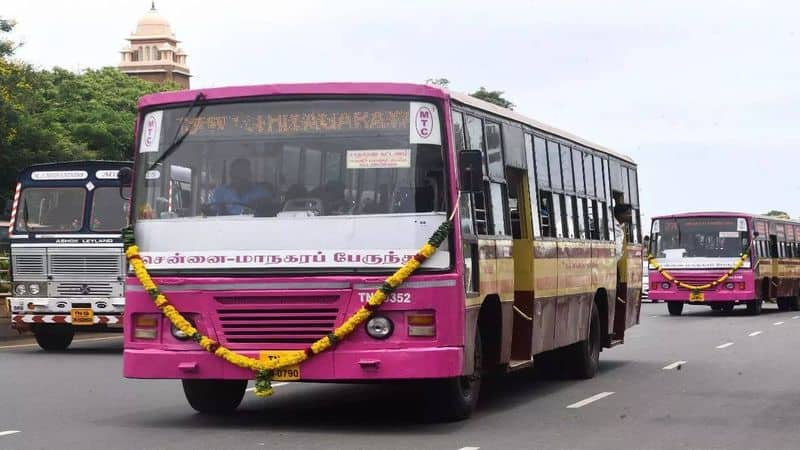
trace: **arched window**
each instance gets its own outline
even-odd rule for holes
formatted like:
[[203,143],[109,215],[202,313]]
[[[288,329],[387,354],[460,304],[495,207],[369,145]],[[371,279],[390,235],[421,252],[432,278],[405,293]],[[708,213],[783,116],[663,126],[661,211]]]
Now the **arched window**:
[[157,48],[157,47],[154,46],[152,49],[153,59],[156,60],[160,60],[159,52]]
[[145,47],[145,60],[150,60],[150,47]]
[[137,50],[137,54],[136,59],[138,61],[142,61],[143,59],[143,50],[140,46]]

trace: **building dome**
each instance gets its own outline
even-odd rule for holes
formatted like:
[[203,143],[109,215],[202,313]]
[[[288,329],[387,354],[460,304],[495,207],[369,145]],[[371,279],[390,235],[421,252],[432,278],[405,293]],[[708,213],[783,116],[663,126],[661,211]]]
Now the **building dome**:
[[143,16],[139,20],[134,35],[139,36],[173,36],[170,24],[165,18],[158,13],[153,2],[151,9]]

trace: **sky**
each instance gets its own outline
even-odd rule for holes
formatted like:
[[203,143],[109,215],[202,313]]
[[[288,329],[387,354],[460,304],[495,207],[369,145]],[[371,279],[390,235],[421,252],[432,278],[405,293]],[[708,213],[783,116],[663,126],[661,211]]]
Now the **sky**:
[[[387,2],[346,0],[328,1],[264,1],[156,0],[156,8],[167,18],[189,56],[193,88],[232,85],[322,81],[377,81],[422,82],[430,78],[449,78],[452,89],[469,92],[481,87],[503,91],[521,113],[631,156],[638,164],[643,217],[692,210],[732,210],[757,213],[778,209],[800,218],[800,167],[797,149],[800,144],[800,31],[797,26],[800,4],[788,1],[571,1],[418,1]],[[115,65],[138,18],[150,9],[150,0],[25,0],[0,5],[0,14],[19,22],[11,38],[24,41],[16,56],[42,68],[58,66],[74,70]]]

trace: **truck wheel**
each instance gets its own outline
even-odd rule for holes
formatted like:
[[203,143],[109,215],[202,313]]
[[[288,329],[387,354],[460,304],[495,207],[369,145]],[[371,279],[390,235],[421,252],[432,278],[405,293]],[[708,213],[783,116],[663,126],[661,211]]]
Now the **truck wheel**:
[[247,380],[183,379],[182,383],[185,396],[192,408],[202,414],[219,415],[233,413],[242,401],[247,385]]
[[682,302],[667,302],[668,310],[670,315],[675,316],[680,316],[682,313],[684,305]]
[[68,324],[54,324],[50,325],[40,325],[33,328],[33,332],[38,345],[45,351],[63,351],[67,349],[73,340],[74,334],[74,328]]
[[599,358],[602,344],[599,312],[594,302],[592,302],[591,315],[588,326],[587,339],[567,347],[568,365],[571,376],[578,379],[587,379],[592,378],[597,374],[599,367]]
[[763,301],[759,299],[747,303],[747,313],[750,315],[760,315],[762,311],[762,307]]
[[481,339],[480,334],[476,333],[474,349],[474,374],[439,380],[430,381],[427,387],[429,403],[427,419],[434,422],[449,422],[463,420],[469,418],[476,408],[481,385],[483,368]]

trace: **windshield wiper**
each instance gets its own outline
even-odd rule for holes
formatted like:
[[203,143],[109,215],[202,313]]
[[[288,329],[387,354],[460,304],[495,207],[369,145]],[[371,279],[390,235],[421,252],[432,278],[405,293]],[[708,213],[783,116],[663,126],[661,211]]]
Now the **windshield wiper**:
[[199,105],[199,107],[193,118],[196,119],[204,111],[206,104],[206,96],[201,92],[199,92],[181,119],[172,142],[161,155],[157,158],[155,162],[150,165],[147,171],[153,170],[155,167],[172,154],[182,143],[190,133],[192,127],[190,127],[182,134],[180,134],[185,122],[194,108]]

